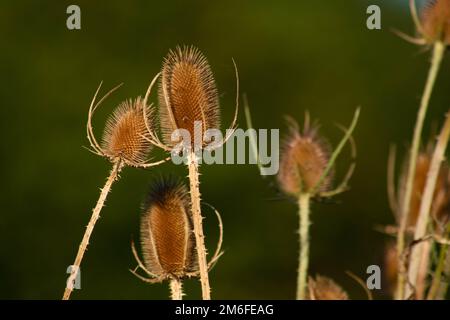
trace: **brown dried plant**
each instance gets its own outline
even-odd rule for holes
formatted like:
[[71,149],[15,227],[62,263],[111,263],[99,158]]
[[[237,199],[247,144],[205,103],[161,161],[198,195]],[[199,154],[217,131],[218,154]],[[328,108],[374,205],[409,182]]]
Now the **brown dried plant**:
[[331,279],[320,275],[316,275],[315,279],[311,277],[309,277],[308,289],[308,293],[307,298],[310,300],[349,300],[348,294],[337,284]]
[[331,152],[328,143],[318,135],[318,125],[311,125],[308,112],[306,115],[302,134],[300,133],[298,124],[292,118],[288,118],[289,129],[290,133],[284,141],[281,152],[280,167],[277,178],[281,191],[297,200],[299,212],[299,236],[300,250],[298,266],[297,293],[297,299],[302,300],[306,298],[309,256],[310,198],[330,197],[348,189],[347,184],[354,170],[354,163],[351,164],[341,183],[335,189],[331,190],[335,162],[344,145],[350,140],[352,148],[352,156],[355,157],[355,149],[351,135],[356,125],[359,115],[359,109],[357,109],[349,129],[345,130],[345,135],[335,150]]
[[[90,151],[98,155],[106,158],[112,163],[113,167],[101,192],[79,247],[72,270],[67,282],[63,297],[63,300],[68,300],[73,290],[73,284],[78,274],[81,263],[96,222],[100,216],[100,212],[105,202],[112,185],[119,177],[119,175],[124,166],[129,166],[143,168],[147,168],[160,164],[166,160],[151,163],[146,161],[152,146],[147,137],[148,133],[147,128],[148,125],[154,125],[154,113],[145,105],[140,97],[134,100],[129,100],[121,103],[116,109],[107,121],[103,137],[102,146],[98,143],[93,133],[92,120],[94,113],[100,104],[113,92],[117,89],[120,85],[112,89],[96,103],[96,99],[102,84],[100,84],[93,98],[89,108],[87,126],[87,136],[91,147]],[[143,116],[143,110],[147,110],[145,120]]]
[[[220,121],[218,94],[212,72],[205,57],[196,47],[185,47],[171,50],[164,60],[161,73],[155,76],[148,89],[144,101],[148,99],[152,88],[157,79],[161,74],[161,79],[159,91],[159,113],[162,136],[162,142],[152,128],[148,126],[148,131],[151,137],[149,141],[167,151],[173,151],[175,142],[171,140],[172,133],[181,129],[187,130],[190,134],[192,139],[190,145],[186,147],[189,173],[191,202],[191,207],[202,290],[202,299],[210,300],[210,289],[207,265],[207,254],[205,246],[200,203],[201,196],[199,186],[199,161],[197,152],[207,145],[203,138],[203,133],[209,129],[219,129]],[[236,106],[235,113],[231,128],[234,130],[237,118],[239,83],[236,65],[234,64],[237,82]],[[232,130],[230,130],[224,141],[231,136]],[[199,137],[200,144],[195,143]],[[200,125],[202,129],[198,130]]]
[[[193,230],[189,194],[187,187],[179,181],[172,179],[163,179],[152,186],[142,207],[140,234],[143,257],[143,263],[139,257],[132,243],[132,251],[138,264],[131,272],[144,281],[150,283],[156,283],[169,280],[173,300],[181,300],[183,295],[182,288],[182,278],[199,275],[197,257],[195,247],[195,238]],[[220,216],[216,210],[219,223],[220,231],[219,243],[212,259],[208,264],[209,269],[221,255],[222,233],[222,224]],[[137,272],[139,268],[146,273],[147,277],[140,276]]]

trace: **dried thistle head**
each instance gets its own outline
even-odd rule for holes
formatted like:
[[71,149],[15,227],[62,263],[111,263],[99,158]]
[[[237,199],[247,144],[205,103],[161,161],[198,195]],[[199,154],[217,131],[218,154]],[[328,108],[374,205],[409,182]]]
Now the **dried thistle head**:
[[[148,133],[143,115],[143,100],[139,97],[134,100],[127,100],[119,104],[119,105],[107,121],[103,137],[102,150],[107,157],[113,162],[119,159],[129,166],[138,166],[144,163],[151,149],[152,145],[146,138]],[[147,112],[148,123],[154,124],[153,117],[151,112]]]
[[308,287],[309,291],[309,300],[349,300],[347,293],[338,285],[331,279],[323,276],[317,275],[314,280],[311,276],[309,279]]
[[173,51],[171,50],[165,59],[162,68],[162,76],[159,91],[160,119],[164,142],[171,147],[175,144],[171,140],[171,135],[174,130],[181,129],[185,129],[189,131],[192,141],[195,133],[195,122],[201,123],[202,129],[201,133],[203,138],[204,132],[209,129],[219,129],[220,125],[220,112],[218,95],[214,78],[207,60],[203,54],[196,48],[192,46],[188,47],[178,47]]
[[432,43],[439,41],[443,41],[446,45],[450,45],[450,0],[428,0],[422,10],[420,18],[421,22],[423,36],[427,42]]
[[148,271],[159,279],[164,279],[170,277],[180,278],[184,277],[187,273],[196,271],[197,267],[195,249],[194,236],[190,214],[189,194],[187,189],[184,184],[175,180],[165,179],[152,186],[147,199],[143,205],[140,230],[141,236],[141,242],[145,266]]
[[297,196],[301,193],[313,192],[315,187],[320,192],[328,190],[331,184],[333,173],[328,174],[322,181],[319,186],[317,186],[324,174],[330,158],[329,146],[318,134],[318,127],[315,125],[311,126],[309,122],[309,117],[307,114],[302,134],[300,133],[298,124],[292,118],[288,118],[290,133],[283,143],[280,159],[280,166],[277,178],[280,189],[289,196]]
[[[433,144],[429,143],[426,149],[419,153],[416,164],[416,169],[414,177],[410,206],[409,220],[407,224],[410,228],[416,225],[420,210],[422,199],[422,195],[425,187],[433,153]],[[440,225],[444,225],[450,220],[450,172],[448,163],[444,162],[441,165],[433,198],[431,212],[434,219]],[[406,182],[407,167],[405,164],[400,180],[400,188],[399,195],[401,200],[404,195],[404,186]]]

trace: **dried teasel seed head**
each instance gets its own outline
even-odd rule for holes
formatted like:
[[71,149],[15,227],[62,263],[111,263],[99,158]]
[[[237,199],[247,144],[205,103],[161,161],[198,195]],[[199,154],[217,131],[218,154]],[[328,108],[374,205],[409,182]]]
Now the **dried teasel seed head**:
[[[302,134],[300,133],[298,124],[292,118],[288,118],[290,133],[283,143],[280,159],[280,166],[277,178],[280,189],[285,193],[291,196],[297,196],[301,193],[305,193],[312,192],[319,182],[327,167],[330,155],[328,143],[318,136],[318,127],[315,125],[311,126],[309,122],[309,117],[307,114]],[[333,174],[331,171],[316,189],[321,192],[328,190],[330,186]]]
[[[413,227],[416,225],[420,210],[422,197],[431,163],[433,151],[433,144],[429,143],[425,151],[420,152],[417,159],[411,199],[408,226]],[[443,162],[439,172],[433,199],[431,210],[432,217],[440,225],[445,225],[450,220],[450,172],[448,163]],[[399,195],[401,200],[404,196],[403,192],[406,180],[407,166],[405,164],[400,180],[400,188]]]
[[[137,166],[145,161],[153,145],[144,137],[148,137],[148,133],[143,116],[143,100],[139,97],[134,100],[127,100],[119,104],[119,105],[107,121],[103,137],[103,149],[105,154],[109,157],[111,161],[116,161],[119,159],[129,166]],[[149,125],[154,123],[152,112],[147,112],[148,121]]]
[[438,41],[443,41],[446,45],[450,45],[450,0],[428,0],[421,12],[421,20],[423,35],[428,42],[432,43]]
[[311,276],[309,279],[308,287],[309,291],[309,300],[349,300],[347,293],[338,285],[331,279],[323,276],[317,275],[314,280]]
[[148,271],[160,278],[174,277],[181,278],[188,272],[192,272],[197,270],[195,246],[191,220],[190,215],[190,208],[188,191],[184,184],[174,179],[163,179],[152,186],[147,198],[143,206],[140,231],[144,263]]
[[220,117],[219,100],[214,78],[211,70],[206,58],[196,47],[178,47],[173,51],[171,50],[165,59],[162,68],[162,76],[159,91],[160,119],[164,142],[168,145],[173,145],[176,143],[171,141],[171,135],[174,130],[179,129],[184,129],[188,130],[191,136],[191,140],[194,141],[195,126],[195,122],[201,123],[202,129],[202,138],[205,131],[209,129],[219,129],[220,125]]

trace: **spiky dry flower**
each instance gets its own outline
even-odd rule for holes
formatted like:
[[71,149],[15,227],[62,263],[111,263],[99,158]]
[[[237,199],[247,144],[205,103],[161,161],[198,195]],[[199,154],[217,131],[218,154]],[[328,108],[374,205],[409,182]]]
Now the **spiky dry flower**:
[[209,129],[219,129],[220,125],[220,112],[218,95],[214,78],[207,60],[203,54],[196,48],[192,46],[184,48],[178,47],[170,51],[164,61],[162,69],[162,76],[159,90],[160,118],[164,142],[168,145],[175,144],[171,140],[171,135],[175,129],[187,129],[192,137],[194,137],[195,131],[195,122],[201,123],[202,129],[201,133],[203,138],[203,133]]
[[310,125],[309,116],[306,116],[303,130],[303,134],[299,132],[299,127],[296,121],[292,118],[288,118],[290,132],[288,137],[284,140],[281,153],[280,166],[277,178],[280,189],[288,195],[297,197],[300,193],[309,193],[316,189],[322,192],[328,190],[331,184],[332,176],[332,172],[325,177],[319,187],[318,184],[324,173],[330,158],[329,146],[318,134],[318,129],[317,125]]
[[154,185],[150,191],[147,199],[143,206],[143,210],[140,229],[142,250],[146,269],[160,279],[170,278],[171,277],[180,278],[184,277],[187,273],[196,271],[197,267],[195,251],[195,240],[192,228],[189,197],[188,191],[185,185],[175,180],[168,180],[166,179]]
[[[103,149],[106,156],[113,162],[120,158],[125,164],[132,166],[138,166],[144,163],[151,149],[152,145],[149,141],[149,134],[146,128],[146,124],[143,115],[143,109],[144,107],[142,98],[139,97],[134,100],[126,100],[119,105],[107,121],[103,137]],[[152,112],[146,112],[147,122],[153,126],[154,122]]]
[[428,0],[422,10],[420,18],[422,27],[423,36],[428,43],[433,43],[437,41],[441,41],[447,45],[450,45],[450,0]]
[[349,300],[347,293],[337,284],[331,279],[317,274],[314,280],[311,276],[309,279],[309,300]]

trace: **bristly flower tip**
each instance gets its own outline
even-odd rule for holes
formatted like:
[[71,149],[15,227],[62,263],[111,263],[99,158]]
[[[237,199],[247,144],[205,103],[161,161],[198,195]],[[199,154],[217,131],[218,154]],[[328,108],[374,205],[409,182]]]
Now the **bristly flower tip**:
[[311,276],[309,282],[309,300],[349,300],[347,293],[337,284],[331,279],[323,276],[317,275],[314,280]]
[[428,0],[421,12],[421,16],[422,32],[424,37],[427,42],[433,43],[437,41],[441,41],[447,45],[450,45],[450,0]]

